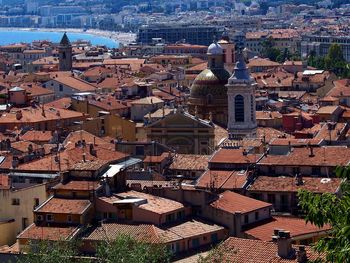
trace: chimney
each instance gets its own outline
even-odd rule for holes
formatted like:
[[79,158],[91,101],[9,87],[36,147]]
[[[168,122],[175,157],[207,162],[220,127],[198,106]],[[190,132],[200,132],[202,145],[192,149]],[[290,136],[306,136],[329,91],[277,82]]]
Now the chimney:
[[16,119],[19,120],[23,117],[21,110],[20,110],[16,112]]
[[42,105],[42,116],[45,117],[46,117],[45,112],[44,105]]
[[90,155],[97,157],[97,154],[95,148],[94,150],[94,146],[95,145],[91,144],[90,143],[89,150]]
[[309,157],[314,157],[315,156],[313,150],[313,146],[311,145],[309,145],[310,152]]
[[295,257],[295,252],[292,246],[290,235],[290,233],[289,231],[279,230],[275,229],[274,232],[273,240],[276,241],[277,245],[277,253],[280,258],[285,259],[291,259]]
[[296,174],[295,179],[295,183],[298,187],[299,186],[303,185],[303,179],[301,175],[302,174]]
[[18,158],[14,156],[12,162],[12,168],[16,169],[19,163],[19,162]]
[[307,254],[306,253],[305,246],[299,246],[299,248],[296,252],[296,256],[297,260],[298,263],[304,263],[308,262]]

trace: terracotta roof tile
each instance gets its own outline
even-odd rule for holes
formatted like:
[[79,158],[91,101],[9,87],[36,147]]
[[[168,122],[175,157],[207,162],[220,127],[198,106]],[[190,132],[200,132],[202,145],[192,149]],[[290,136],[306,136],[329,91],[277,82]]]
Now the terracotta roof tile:
[[[48,171],[52,172],[65,171],[72,169],[76,169],[78,164],[83,164],[85,171],[88,165],[92,169],[97,169],[101,167],[101,165],[116,161],[121,160],[127,156],[122,153],[115,151],[110,150],[95,146],[96,156],[90,154],[89,149],[84,147],[72,148],[60,152],[60,156],[59,161],[55,159],[55,155],[50,155],[43,158],[19,165],[17,169],[24,171]],[[83,160],[85,154],[85,163]]]
[[261,165],[291,166],[326,166],[330,167],[341,166],[347,166],[350,161],[350,148],[345,147],[341,146],[328,146],[326,147],[319,147],[313,148],[313,156],[310,156],[310,149],[306,148],[294,148],[289,154],[285,155],[268,155],[262,159],[259,163]]
[[65,97],[45,104],[44,106],[47,107],[51,107],[61,109],[68,109],[70,108],[72,103],[72,99],[67,97]]
[[247,164],[254,163],[263,155],[259,154],[250,154],[244,155],[243,149],[229,149],[221,148],[216,152],[214,153],[209,162],[212,163],[220,163],[241,164]]
[[171,156],[170,153],[165,152],[159,156],[146,156],[144,160],[142,161],[145,163],[160,163],[165,160]]
[[40,148],[40,146],[30,141],[19,141],[11,144],[11,148],[12,148],[23,153],[28,153],[30,145],[32,146],[34,150]]
[[273,206],[269,203],[268,203],[251,198],[242,195],[229,191],[225,191],[224,193],[220,194],[218,199],[210,204],[210,206],[230,213],[234,213],[238,212],[245,213],[251,212],[260,209],[265,208],[269,209]]
[[[280,258],[277,254],[277,244],[271,242],[267,242],[258,240],[244,239],[231,237],[222,244],[224,248],[225,254],[224,259],[230,262],[258,263],[267,263],[265,262],[274,263],[288,263],[297,262],[297,259],[284,259]],[[306,247],[307,256],[309,260],[315,260],[321,256],[317,255],[310,247]],[[293,248],[297,249],[298,245]]]
[[[18,110],[13,109],[9,113],[3,114],[0,118],[0,124],[27,123],[36,123],[49,121],[54,120],[74,119],[76,118],[78,119],[83,117],[83,113],[62,109],[58,109],[51,107],[44,107],[44,114],[42,114],[42,107],[25,107],[27,108],[16,109]],[[21,117],[17,118],[18,111],[22,113]]]
[[128,235],[136,240],[153,243],[159,243],[159,237],[153,225],[139,224],[140,225],[122,224],[110,223],[106,223],[95,229],[82,240],[92,240],[96,241],[105,240],[112,240],[116,238],[121,235]]
[[88,209],[92,206],[92,203],[88,200],[70,199],[52,198],[45,202],[34,211],[36,213],[42,213],[63,214],[75,214],[80,215],[82,214]]
[[20,137],[21,139],[26,141],[41,142],[49,142],[52,138],[53,137],[51,132],[49,131],[41,131],[31,130],[29,131],[28,131],[23,135]]
[[334,84],[334,88],[331,89],[327,94],[327,96],[340,97],[346,97],[350,96],[350,79],[340,79],[342,80],[337,80],[333,82]]
[[183,204],[173,200],[160,197],[149,194],[139,192],[135,191],[127,191],[129,192],[119,193],[115,196],[123,198],[130,197],[145,199],[147,200],[147,203],[139,205],[138,207],[147,210],[151,211],[155,213],[159,213],[159,214],[172,212],[178,210],[180,210],[184,208]]
[[304,184],[300,185],[296,185],[296,179],[292,177],[279,177],[259,176],[251,186],[249,187],[249,191],[277,192],[296,192],[301,189],[306,190],[317,193],[336,193],[339,189],[341,182],[341,178],[329,178],[303,177],[302,179]]
[[245,183],[247,179],[246,172],[244,171],[225,171],[207,170],[198,180],[196,184],[196,188],[211,188],[228,190],[241,189]]
[[89,99],[88,102],[91,105],[93,105],[101,109],[106,111],[117,110],[121,110],[128,109],[128,106],[125,105],[115,99],[114,97],[110,96],[99,96],[98,98],[94,99]]
[[277,139],[273,139],[269,144],[272,146],[287,146],[291,145],[292,147],[299,146],[305,146],[305,147],[310,145],[315,146],[319,146],[323,141],[323,139],[314,138],[312,139],[307,139],[283,138],[275,138]]
[[275,229],[282,229],[290,232],[292,239],[299,236],[313,234],[318,235],[316,234],[322,232],[332,229],[328,226],[324,226],[322,229],[310,223],[306,223],[305,219],[293,217],[276,216],[267,222],[263,222],[262,225],[257,226],[245,231],[245,235],[246,234],[256,239],[264,241],[272,241],[272,236]]
[[79,229],[75,227],[43,227],[37,226],[34,224],[32,224],[20,234],[19,234],[17,238],[19,239],[40,240],[58,241],[65,240],[69,240],[76,235]]
[[74,145],[80,141],[85,141],[86,145],[89,146],[89,144],[93,144],[107,149],[114,150],[115,147],[114,144],[107,141],[84,130],[78,130],[80,131],[76,131],[69,133],[69,134],[64,141],[63,144],[66,149],[71,149],[77,147]]
[[160,239],[166,241],[174,241],[179,239],[190,238],[194,238],[198,236],[219,231],[224,229],[224,227],[214,224],[207,223],[196,219],[194,219],[166,228],[161,228],[162,230],[160,234]]
[[54,80],[67,86],[72,87],[72,88],[81,92],[95,91],[97,87],[89,83],[77,78],[69,76],[60,76],[53,79]]
[[60,190],[79,191],[88,191],[95,190],[95,191],[100,188],[101,188],[100,182],[94,181],[71,181],[65,184],[60,183],[54,186],[52,189],[56,190]]
[[170,169],[175,170],[192,170],[196,171],[201,170],[203,171],[207,169],[208,165],[209,156],[205,155],[184,154],[178,154],[174,157],[173,162],[170,166]]

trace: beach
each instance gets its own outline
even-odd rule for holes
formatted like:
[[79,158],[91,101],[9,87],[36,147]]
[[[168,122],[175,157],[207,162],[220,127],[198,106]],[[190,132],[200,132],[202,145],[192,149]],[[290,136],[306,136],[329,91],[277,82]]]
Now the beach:
[[29,32],[33,31],[42,32],[61,32],[87,34],[101,37],[108,38],[115,41],[121,44],[128,44],[134,42],[136,39],[136,34],[123,32],[106,31],[94,29],[89,29],[84,31],[83,29],[61,28],[12,28],[0,27],[0,31],[24,31]]

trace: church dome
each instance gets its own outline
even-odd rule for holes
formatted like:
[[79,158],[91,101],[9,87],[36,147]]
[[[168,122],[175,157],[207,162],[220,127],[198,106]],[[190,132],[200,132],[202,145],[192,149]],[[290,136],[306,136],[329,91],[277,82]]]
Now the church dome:
[[191,87],[191,93],[189,97],[194,98],[206,99],[209,95],[213,97],[213,99],[217,98],[218,99],[227,98],[227,89],[225,85],[228,83],[228,79],[230,78],[230,74],[224,69],[206,69],[200,73],[195,79]]
[[208,48],[207,54],[208,52],[208,54],[217,55],[222,55],[223,53],[223,49],[220,44],[219,44],[216,42],[212,43]]

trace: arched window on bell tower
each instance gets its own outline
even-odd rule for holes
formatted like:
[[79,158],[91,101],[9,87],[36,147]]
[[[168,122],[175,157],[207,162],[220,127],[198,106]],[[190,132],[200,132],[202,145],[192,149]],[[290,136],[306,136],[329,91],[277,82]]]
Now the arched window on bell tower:
[[244,97],[241,95],[236,95],[235,98],[235,122],[243,122],[245,121],[244,114]]

